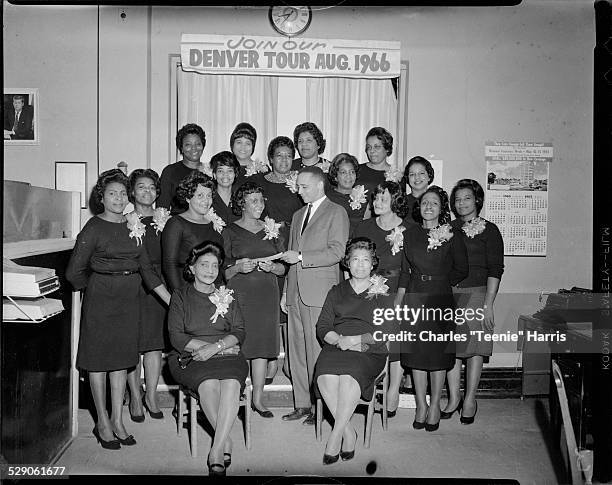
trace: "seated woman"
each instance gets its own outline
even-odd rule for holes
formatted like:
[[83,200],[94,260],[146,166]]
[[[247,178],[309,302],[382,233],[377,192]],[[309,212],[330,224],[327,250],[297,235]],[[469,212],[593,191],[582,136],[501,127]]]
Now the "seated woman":
[[314,381],[334,419],[334,425],[326,445],[323,461],[325,465],[335,463],[341,455],[344,461],[354,458],[357,433],[350,421],[360,397],[371,401],[374,391],[374,381],[384,368],[387,355],[386,343],[373,339],[374,332],[382,329],[373,324],[373,311],[377,308],[391,307],[393,298],[386,293],[387,288],[370,278],[378,263],[375,244],[366,237],[353,239],[348,241],[343,263],[350,270],[351,278],[336,285],[329,291],[316,326],[317,336],[324,344],[315,366]]
[[243,317],[237,302],[225,287],[216,288],[214,283],[224,262],[224,249],[213,241],[205,241],[192,249],[184,268],[184,277],[189,283],[173,293],[168,316],[169,336],[174,349],[168,357],[170,372],[175,380],[198,394],[201,407],[215,432],[207,463],[210,475],[224,475],[231,462],[231,442],[229,434],[237,415],[241,391],[244,387],[248,366],[238,347],[244,339]]

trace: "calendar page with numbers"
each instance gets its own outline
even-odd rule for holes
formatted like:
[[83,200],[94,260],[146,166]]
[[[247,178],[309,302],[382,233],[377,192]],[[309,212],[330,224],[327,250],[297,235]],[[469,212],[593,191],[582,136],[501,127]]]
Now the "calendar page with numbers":
[[487,187],[485,199],[485,217],[498,226],[504,240],[505,256],[546,256],[549,165],[553,157],[552,143],[515,142],[487,142],[485,149],[485,157],[487,169]]

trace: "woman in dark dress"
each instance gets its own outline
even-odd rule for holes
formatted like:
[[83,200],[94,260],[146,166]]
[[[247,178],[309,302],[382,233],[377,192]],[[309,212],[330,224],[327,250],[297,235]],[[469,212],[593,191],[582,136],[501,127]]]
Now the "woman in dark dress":
[[248,177],[258,173],[265,173],[269,171],[268,165],[261,161],[252,159],[257,139],[257,133],[254,127],[250,123],[242,122],[237,124],[230,136],[230,144],[231,150],[239,163],[239,168],[235,182],[234,191],[244,183]]
[[[267,153],[268,159],[272,167],[272,171],[267,173],[259,173],[250,177],[249,180],[263,188],[266,205],[262,216],[269,216],[281,225],[281,235],[284,241],[289,241],[289,231],[293,213],[304,205],[302,199],[298,196],[296,183],[297,171],[292,171],[291,166],[295,153],[294,145],[290,138],[284,136],[274,137],[268,146]],[[280,315],[281,330],[283,341],[283,348],[287,350],[287,334],[286,330],[287,316],[283,311]],[[277,360],[270,360],[266,381],[270,384],[277,370]],[[285,276],[278,278],[279,291],[282,295]],[[289,377],[288,359],[284,358],[283,372]]]
[[356,178],[360,167],[356,158],[347,153],[339,153],[332,161],[328,174],[328,178],[332,188],[325,193],[329,199],[345,208],[350,222],[349,234],[352,235],[356,227],[361,221],[370,217],[370,213],[368,201],[370,195],[363,185],[355,185]]
[[403,176],[400,182],[402,189],[407,195],[408,209],[408,213],[406,217],[406,222],[415,222],[412,215],[414,206],[419,197],[425,192],[434,179],[435,172],[430,162],[422,156],[416,156],[410,159],[404,170]]
[[223,151],[214,155],[211,159],[211,165],[215,182],[215,191],[213,195],[212,210],[224,221],[226,225],[238,219],[232,210],[231,205],[231,198],[235,188],[235,181],[240,169],[240,166],[234,154],[228,151]]
[[373,127],[368,132],[366,136],[366,144],[365,151],[368,159],[368,163],[361,165],[356,184],[360,185],[364,185],[370,194],[374,191],[375,187],[386,180],[386,173],[392,169],[391,165],[387,162],[387,157],[391,155],[393,151],[393,136],[385,129],[381,127]]
[[182,180],[177,189],[177,199],[189,207],[186,211],[170,219],[167,223],[162,235],[163,272],[172,292],[185,284],[182,278],[184,263],[192,248],[202,242],[208,240],[223,245],[223,240],[220,234],[225,223],[218,216],[214,217],[209,213],[214,193],[214,183],[212,179],[203,173],[195,171]]
[[[137,303],[142,280],[167,304],[170,299],[170,295],[151,266],[145,246],[142,242],[144,227],[135,216],[124,216],[123,212],[128,202],[129,180],[119,168],[102,172],[94,189],[94,195],[104,208],[102,213],[89,219],[77,237],[76,243],[66,271],[66,276],[76,291],[85,289],[82,305],[79,340],[76,367],[87,371],[98,420],[92,432],[105,449],[119,449],[121,445],[135,445],[134,437],[126,432],[122,419],[123,400],[126,383],[127,369],[135,366],[138,362],[138,337],[139,307]],[[110,419],[106,409],[106,382],[107,372],[110,378],[112,413]]]
[[176,197],[176,193],[179,183],[186,177],[193,172],[199,170],[212,177],[212,173],[208,164],[204,166],[200,160],[206,143],[205,131],[198,124],[190,123],[183,126],[178,132],[176,136],[176,146],[183,158],[177,162],[169,165],[164,168],[161,174],[161,191],[157,203],[157,207],[164,207],[170,210],[172,215],[178,214],[186,209]]
[[350,421],[360,397],[371,401],[374,391],[374,381],[384,368],[387,355],[387,345],[382,341],[376,340],[373,335],[382,328],[373,324],[373,313],[376,308],[391,308],[394,299],[386,293],[387,288],[371,280],[372,272],[378,264],[375,244],[366,238],[355,238],[348,241],[343,264],[350,270],[351,278],[334,286],[329,290],[316,326],[317,336],[323,345],[316,363],[313,380],[334,418],[334,425],[326,445],[323,461],[325,465],[337,462],[340,455],[344,461],[354,458],[357,433]]
[[[396,304],[403,304],[412,309],[421,309],[425,313],[414,321],[404,322],[404,329],[413,333],[414,341],[401,341],[401,360],[402,366],[411,368],[416,402],[416,411],[413,428],[434,431],[438,429],[440,417],[440,399],[446,371],[454,366],[455,360],[455,343],[454,302],[451,287],[466,277],[468,273],[467,251],[463,240],[454,233],[450,225],[450,213],[446,191],[432,184],[415,205],[413,216],[419,223],[410,225],[404,233],[404,250]],[[428,373],[431,379],[431,394],[429,408],[426,403]]]
[[300,155],[300,157],[294,160],[292,164],[292,170],[299,170],[307,166],[318,166],[322,169],[324,173],[328,172],[330,166],[330,162],[319,155],[325,151],[326,142],[320,129],[313,122],[305,122],[296,126],[293,133],[293,142],[295,147]]
[[224,252],[222,247],[214,242],[206,241],[194,247],[186,261],[184,275],[188,283],[173,293],[168,316],[169,336],[174,349],[168,357],[170,372],[175,380],[198,394],[201,408],[214,429],[214,436],[207,462],[210,475],[224,475],[231,462],[232,443],[229,435],[238,412],[241,390],[244,389],[248,366],[239,348],[244,339],[243,317],[238,303],[231,291],[222,286],[218,289],[214,284],[224,263]]
[[[354,237],[367,237],[376,244],[379,263],[376,273],[387,279],[386,283],[389,287],[389,292],[394,294],[397,292],[403,251],[404,232],[406,227],[403,221],[408,208],[405,195],[397,183],[389,181],[378,185],[373,195],[373,206],[376,217],[362,221],[354,231]],[[400,363],[399,342],[390,342],[389,367],[389,384],[387,396],[388,416],[394,417],[399,404],[399,391],[404,373]]]
[[250,360],[253,389],[252,408],[263,417],[272,419],[273,415],[262,403],[263,391],[269,359],[276,359],[279,353],[279,330],[280,298],[277,277],[285,274],[285,267],[282,263],[263,259],[286,251],[285,241],[280,235],[280,225],[270,218],[266,218],[265,222],[260,220],[265,204],[262,188],[248,180],[238,189],[233,198],[233,208],[236,214],[241,214],[240,219],[230,225],[223,231],[224,247],[227,257],[225,275],[230,287],[234,290],[243,310],[246,336],[242,350],[246,359]]
[[[141,398],[140,360],[135,369],[128,372],[127,379],[131,397],[129,408],[131,419],[136,422],[144,422],[143,403],[153,419],[163,419],[163,414],[159,408],[156,391],[161,371],[161,361],[162,351],[165,347],[165,329],[167,306],[154,294],[141,285],[139,293],[139,302],[140,308],[138,350],[142,354],[146,388],[146,394]],[[160,183],[158,174],[152,169],[136,169],[129,175],[130,189],[129,199],[134,205],[135,211],[140,217],[140,221],[147,229],[142,239],[157,277],[162,281],[161,232],[170,216],[168,210],[164,208],[153,209],[153,205],[159,194]]]
[[[483,364],[483,358],[491,356],[493,342],[478,338],[470,331],[483,331],[488,334],[492,334],[494,327],[494,314],[493,307],[504,268],[504,254],[503,239],[497,226],[479,216],[484,202],[484,191],[477,181],[470,179],[461,179],[457,183],[451,192],[450,202],[451,208],[456,218],[451,224],[453,231],[463,239],[467,248],[469,271],[468,276],[453,289],[459,307],[483,311],[484,318],[466,320],[461,331],[467,336],[467,341],[458,343],[455,364],[452,370],[447,372],[449,398],[446,408],[441,417],[446,420],[451,417],[455,410],[462,409],[460,419],[463,424],[472,424],[477,410],[476,395]],[[460,373],[463,358],[466,362],[466,381],[464,398],[460,400]]]

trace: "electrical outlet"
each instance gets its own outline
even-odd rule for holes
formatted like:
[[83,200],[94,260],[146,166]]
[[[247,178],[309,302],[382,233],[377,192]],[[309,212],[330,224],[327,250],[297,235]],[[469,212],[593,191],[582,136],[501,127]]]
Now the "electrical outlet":
[[127,9],[125,8],[119,8],[118,11],[118,21],[119,23],[123,23],[127,22]]

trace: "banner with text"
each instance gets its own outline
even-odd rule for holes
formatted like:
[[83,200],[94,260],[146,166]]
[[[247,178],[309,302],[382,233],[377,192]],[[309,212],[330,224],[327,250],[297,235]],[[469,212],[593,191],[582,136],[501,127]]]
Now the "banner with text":
[[182,34],[181,41],[181,61],[183,70],[203,73],[264,75],[281,76],[342,77],[380,79],[398,77],[400,73],[400,42],[392,41],[373,41],[353,40],[290,38],[236,35]]

